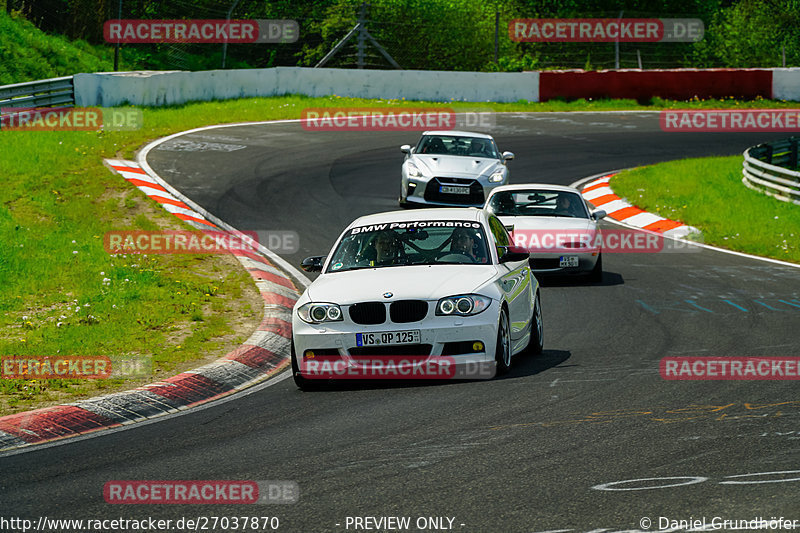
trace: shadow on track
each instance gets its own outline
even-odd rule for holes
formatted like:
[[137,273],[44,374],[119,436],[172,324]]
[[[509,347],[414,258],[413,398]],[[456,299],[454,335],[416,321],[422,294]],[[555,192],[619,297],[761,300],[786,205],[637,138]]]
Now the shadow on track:
[[563,363],[571,357],[571,352],[563,350],[550,350],[544,349],[540,355],[534,355],[523,353],[514,357],[512,366],[510,370],[506,375],[495,378],[501,380],[533,375],[546,371]]
[[618,273],[605,271],[601,282],[591,282],[582,277],[574,275],[555,275],[535,274],[542,287],[569,287],[574,286],[578,287],[583,286],[608,286],[621,285],[625,283],[622,275]]
[[533,355],[525,353],[518,354],[514,357],[512,367],[508,374],[489,380],[434,380],[430,379],[410,380],[397,380],[393,379],[379,380],[327,380],[318,384],[316,388],[305,392],[311,393],[329,391],[342,391],[396,389],[419,387],[455,385],[470,383],[475,384],[521,377],[540,373],[561,364],[571,356],[571,352],[562,350],[545,350],[539,355]]

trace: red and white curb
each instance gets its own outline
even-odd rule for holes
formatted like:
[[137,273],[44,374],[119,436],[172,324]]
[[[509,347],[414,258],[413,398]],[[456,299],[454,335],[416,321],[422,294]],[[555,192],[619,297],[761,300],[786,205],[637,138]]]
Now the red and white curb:
[[[265,380],[288,366],[291,336],[291,310],[300,293],[293,280],[263,255],[236,250],[235,255],[254,279],[264,301],[264,317],[257,329],[242,345],[215,362],[139,388],[80,401],[6,416],[0,418],[0,451],[4,451],[126,425],[176,412],[221,398]],[[109,166],[174,215],[198,228],[224,230],[170,192],[156,178],[149,175],[135,161],[107,160]]]
[[609,185],[609,181],[616,174],[609,174],[586,184],[582,190],[582,194],[585,199],[597,208],[605,210],[609,217],[627,225],[662,234],[668,237],[683,238],[690,234],[700,232],[697,228],[647,212],[629,203],[614,193]]
[[208,221],[204,217],[165,189],[157,180],[150,176],[135,162],[120,160],[105,160],[106,165],[118,173],[129,182],[137,187],[149,197],[160,204],[169,212],[181,219],[191,223],[196,226],[216,229],[215,225]]

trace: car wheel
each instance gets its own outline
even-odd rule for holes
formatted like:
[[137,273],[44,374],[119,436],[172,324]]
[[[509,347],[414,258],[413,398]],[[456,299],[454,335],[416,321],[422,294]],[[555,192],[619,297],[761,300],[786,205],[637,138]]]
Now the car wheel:
[[500,316],[498,327],[498,335],[495,356],[497,371],[498,376],[508,372],[511,366],[511,343],[509,321],[507,312],[502,309]]
[[311,380],[305,378],[301,375],[293,342],[291,342],[291,363],[293,379],[298,388],[304,391],[314,390],[318,388],[318,384]]
[[543,350],[543,319],[539,292],[537,291],[535,298],[535,304],[532,321],[531,335],[527,349],[527,352],[534,355],[541,354]]
[[593,282],[601,282],[603,278],[602,254],[600,254],[594,267],[587,277],[588,281]]

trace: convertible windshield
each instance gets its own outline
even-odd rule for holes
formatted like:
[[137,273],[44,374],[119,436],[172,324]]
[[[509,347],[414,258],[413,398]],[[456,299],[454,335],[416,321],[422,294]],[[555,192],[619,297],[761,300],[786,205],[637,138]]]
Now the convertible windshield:
[[540,216],[586,218],[590,217],[583,200],[578,194],[566,191],[540,190],[512,190],[510,191],[499,191],[492,195],[487,206],[488,210],[498,216]]
[[416,148],[415,153],[419,154],[436,155],[448,155],[472,157],[492,158],[500,159],[500,155],[493,140],[488,138],[446,135],[426,135],[421,138]]
[[334,252],[326,272],[339,272],[348,270],[411,265],[462,264],[485,264],[490,262],[485,235],[479,223],[464,221],[414,221],[379,224],[352,228],[340,241]]

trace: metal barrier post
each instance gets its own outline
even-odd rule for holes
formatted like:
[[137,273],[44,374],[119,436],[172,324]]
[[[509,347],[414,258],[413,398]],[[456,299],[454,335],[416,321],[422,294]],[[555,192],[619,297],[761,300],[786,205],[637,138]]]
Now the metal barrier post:
[[765,144],[764,147],[764,157],[763,161],[769,164],[772,164],[773,149],[772,145],[768,144]]

